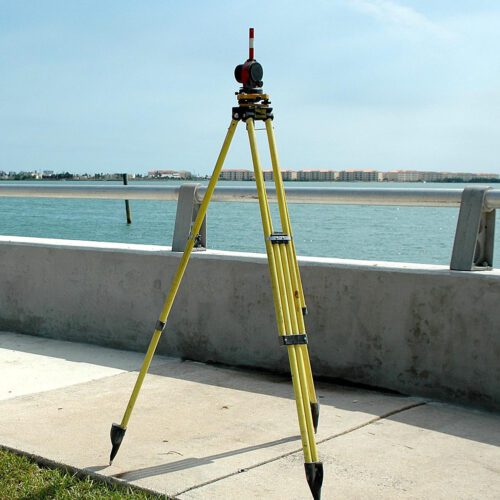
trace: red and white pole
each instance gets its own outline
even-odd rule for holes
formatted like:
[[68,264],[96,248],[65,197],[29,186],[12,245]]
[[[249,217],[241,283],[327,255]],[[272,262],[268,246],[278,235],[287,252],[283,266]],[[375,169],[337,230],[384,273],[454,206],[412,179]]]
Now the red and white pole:
[[249,60],[254,60],[254,28],[249,28]]

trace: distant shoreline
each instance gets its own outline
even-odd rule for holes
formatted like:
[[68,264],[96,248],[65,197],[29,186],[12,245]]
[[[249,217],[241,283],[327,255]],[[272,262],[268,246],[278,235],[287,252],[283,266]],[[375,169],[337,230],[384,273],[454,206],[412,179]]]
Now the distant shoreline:
[[[421,184],[432,183],[500,183],[500,178],[478,177],[473,179],[453,178],[448,178],[430,181],[423,181],[413,180],[409,181],[393,180],[384,179],[379,181],[375,180],[370,181],[362,180],[327,180],[319,179],[311,180],[287,179],[283,182],[298,183],[315,183],[319,182],[324,183],[373,183],[377,184],[390,183],[400,184],[403,183],[417,183]],[[19,179],[0,179],[0,182],[34,182],[38,183],[51,182],[115,182],[120,182],[120,179],[110,179],[88,178],[83,179],[77,178],[65,178],[61,179],[53,178],[38,179],[30,178],[23,178]],[[188,182],[205,181],[210,180],[210,177],[194,177],[189,179],[143,178],[129,178],[127,182]],[[219,179],[225,182],[254,182],[254,179]]]

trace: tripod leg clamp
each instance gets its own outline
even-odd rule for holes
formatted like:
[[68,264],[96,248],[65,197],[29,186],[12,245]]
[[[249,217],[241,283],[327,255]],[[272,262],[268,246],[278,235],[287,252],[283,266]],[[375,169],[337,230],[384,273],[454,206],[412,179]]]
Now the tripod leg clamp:
[[280,336],[280,340],[281,344],[286,346],[291,345],[296,345],[307,344],[308,342],[307,335],[305,334],[296,334],[292,335],[284,335]]
[[155,329],[161,332],[165,329],[166,323],[163,322],[159,320],[156,322]]
[[276,232],[272,234],[267,238],[272,244],[288,244],[292,239],[289,235],[282,233]]

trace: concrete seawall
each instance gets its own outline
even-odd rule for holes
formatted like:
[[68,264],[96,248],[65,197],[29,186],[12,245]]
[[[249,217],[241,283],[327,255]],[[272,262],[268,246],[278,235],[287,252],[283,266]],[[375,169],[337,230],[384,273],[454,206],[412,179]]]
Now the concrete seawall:
[[[318,258],[300,258],[300,263],[309,315],[306,319],[313,370],[316,375],[335,377],[412,394],[468,403],[500,410],[500,271],[468,273],[450,271],[444,266],[352,261]],[[0,330],[92,343],[132,350],[145,351],[180,255],[164,247],[25,238],[0,237]],[[158,353],[197,360],[288,371],[286,349],[278,344],[267,262],[264,255],[208,251],[194,254],[172,311],[167,328],[158,348]]]

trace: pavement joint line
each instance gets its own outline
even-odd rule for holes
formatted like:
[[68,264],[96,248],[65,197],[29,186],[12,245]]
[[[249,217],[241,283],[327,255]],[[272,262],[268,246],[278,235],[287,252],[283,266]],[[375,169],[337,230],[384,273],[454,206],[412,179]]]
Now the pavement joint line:
[[107,484],[111,486],[117,486],[121,488],[129,488],[133,490],[142,492],[159,497],[163,497],[169,500],[177,500],[173,497],[170,497],[157,491],[125,481],[115,477],[102,475],[84,468],[79,468],[60,462],[56,461],[34,454],[25,451],[0,444],[0,449],[22,457],[26,457],[40,466],[45,468],[69,473],[80,479],[89,478],[98,482]]
[[426,401],[418,401],[401,408],[391,411],[379,416],[374,417],[366,422],[353,427],[344,431],[335,434],[318,441],[317,442],[318,445],[336,438],[350,433],[372,424],[378,421],[386,419],[392,416],[427,404],[430,401],[424,400]]
[[[363,423],[317,441],[317,446],[331,440],[353,432],[362,428],[370,425],[378,421],[386,419],[392,416],[427,404],[431,400],[424,400],[411,403],[401,408],[396,409],[375,417]],[[288,452],[242,469],[196,485],[181,491],[175,494],[172,500],[180,500],[178,496],[193,490],[198,489],[211,484],[268,464],[298,453],[303,452],[302,448],[299,448]]]

